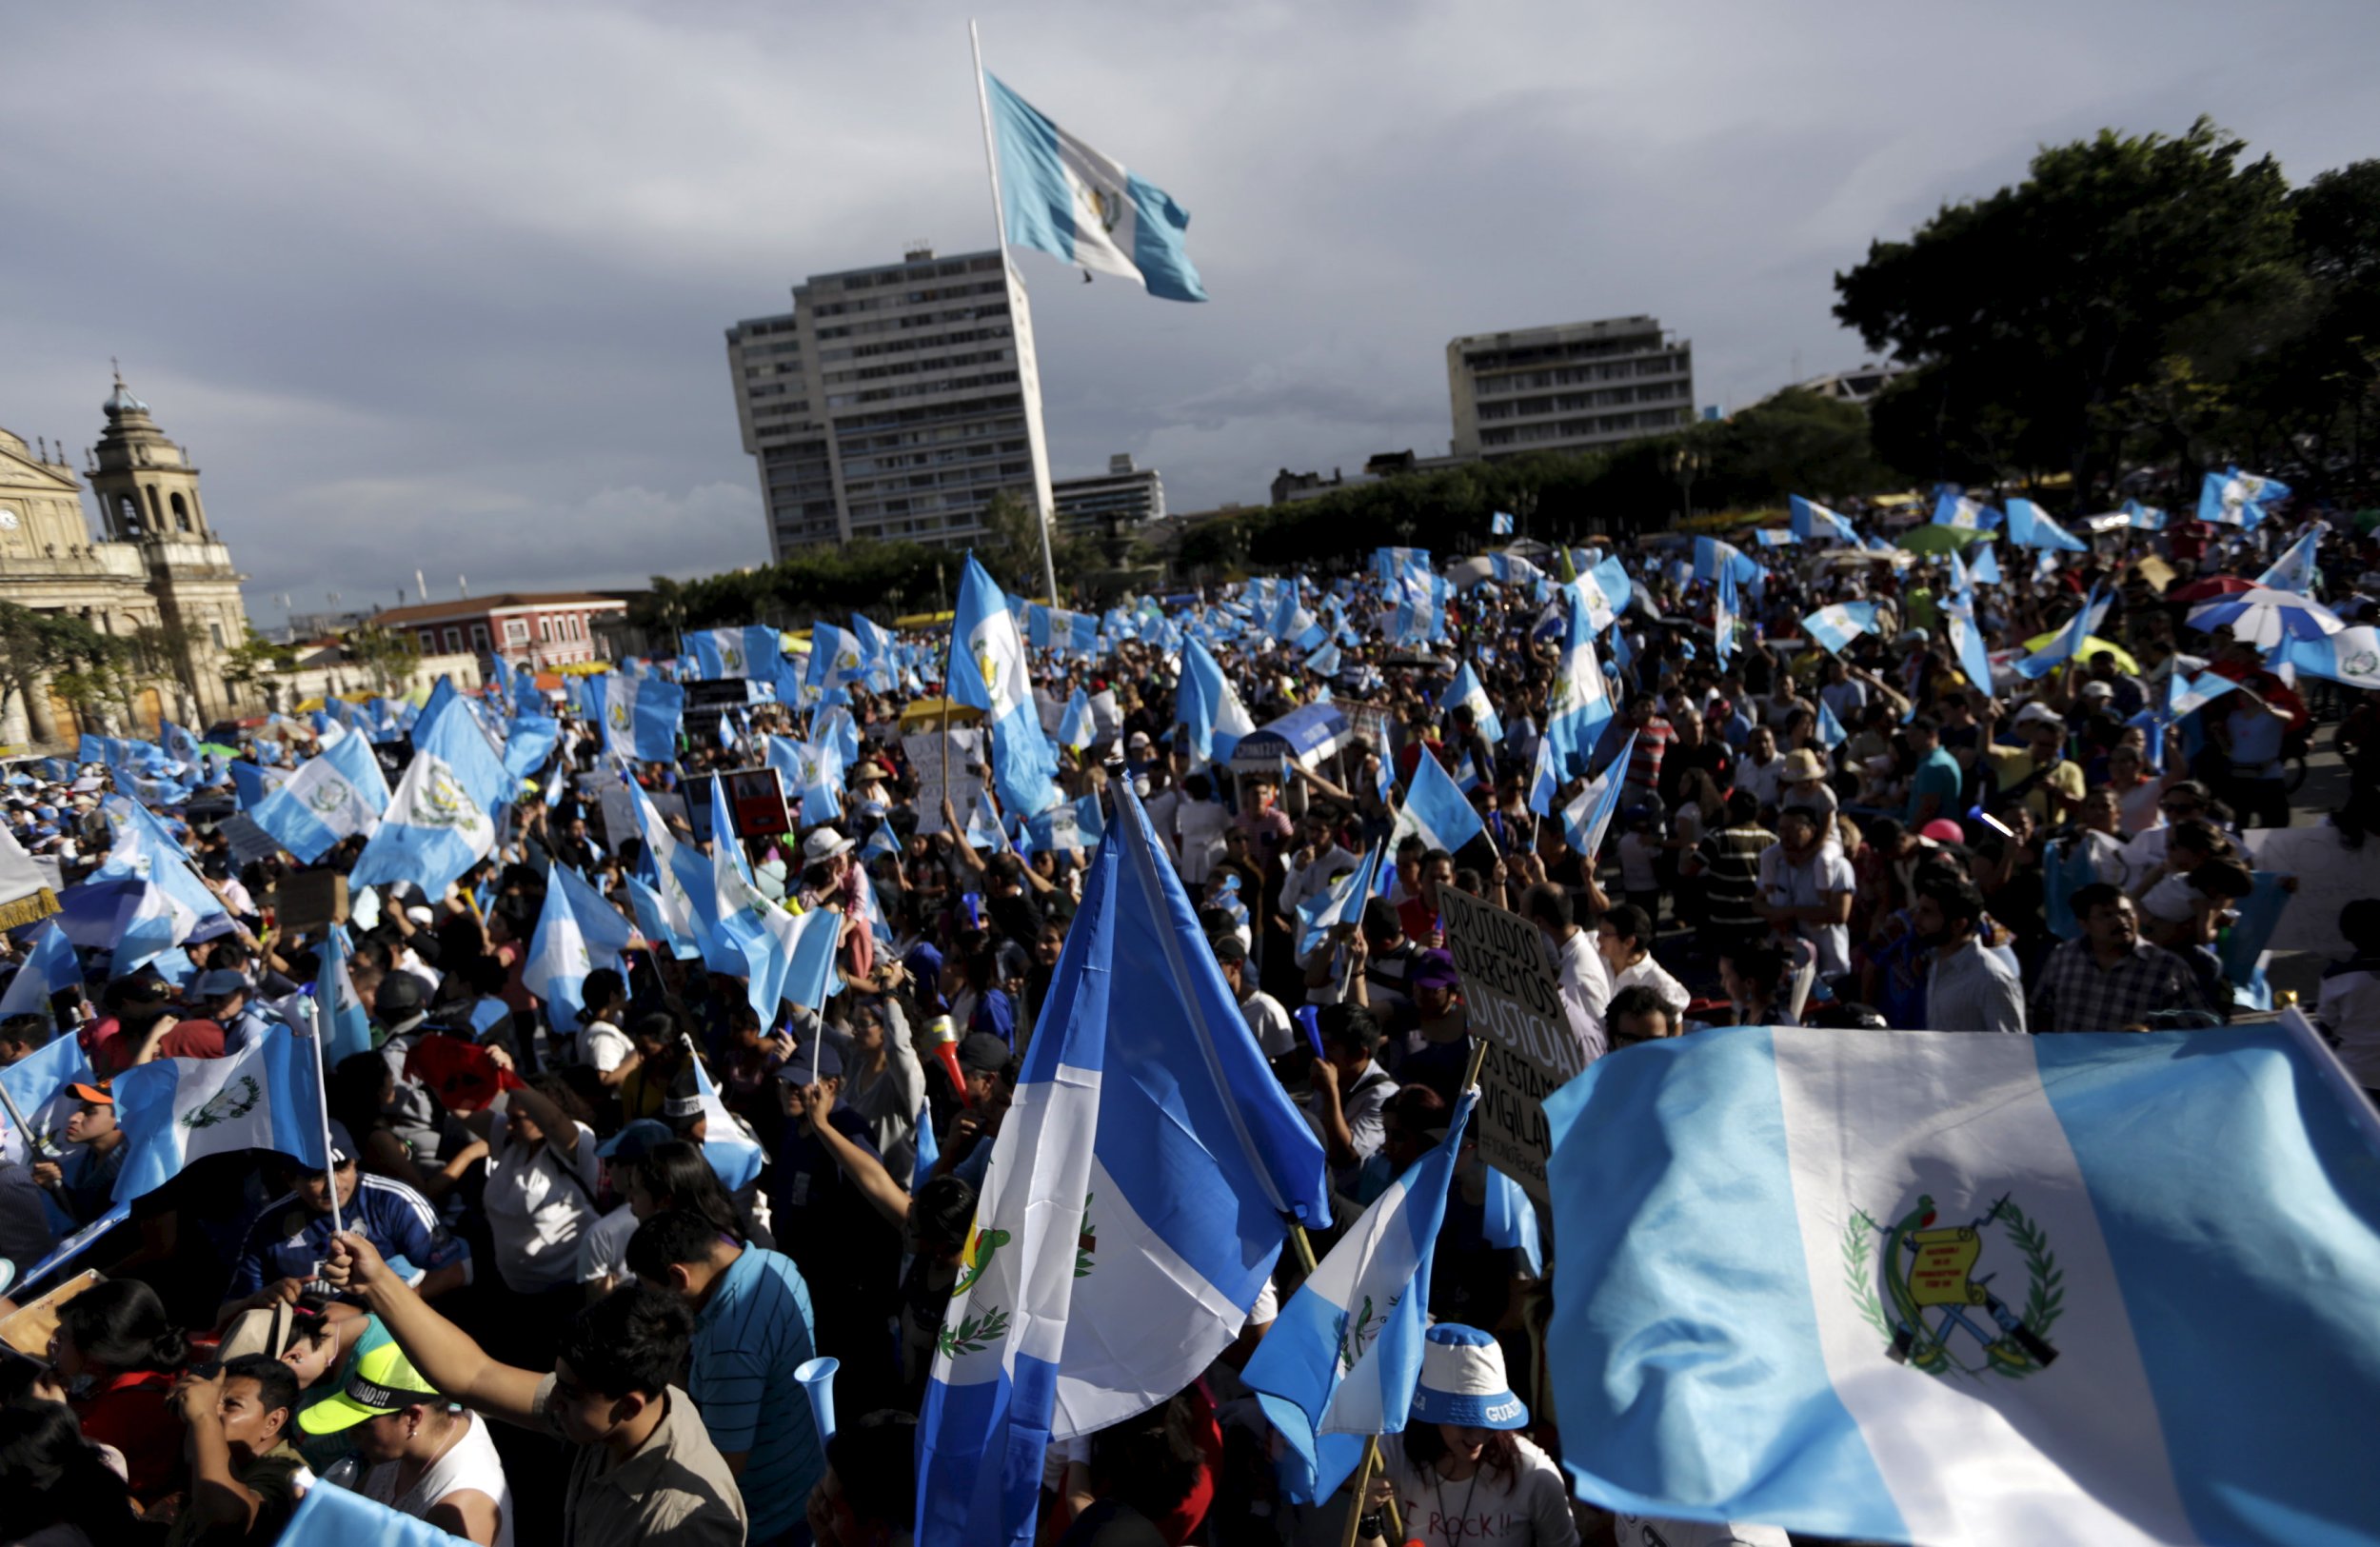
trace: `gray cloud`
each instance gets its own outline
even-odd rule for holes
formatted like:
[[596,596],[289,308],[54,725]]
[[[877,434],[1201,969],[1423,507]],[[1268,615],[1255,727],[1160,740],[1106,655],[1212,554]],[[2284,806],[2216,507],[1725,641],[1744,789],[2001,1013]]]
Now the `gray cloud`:
[[[111,354],[205,469],[209,502],[269,616],[272,594],[378,596],[426,569],[435,590],[637,582],[764,557],[752,468],[738,446],[720,329],[783,307],[801,275],[891,258],[913,236],[953,252],[986,246],[990,225],[961,8],[421,1],[379,9],[275,4],[18,8],[9,22],[11,91],[0,97],[0,206],[10,212],[0,262],[0,424],[89,443]],[[1057,119],[1174,192],[1194,214],[1191,247],[1216,300],[1168,306],[1028,252],[1055,463],[1062,475],[1128,449],[1164,471],[1177,508],[1258,499],[1275,468],[1353,466],[1372,451],[1445,446],[1444,341],[1459,332],[1644,311],[1696,341],[1700,399],[1734,405],[1860,354],[1829,316],[1832,273],[1935,208],[2014,177],[2034,147],[2111,124],[2173,130],[2208,110],[2302,177],[2370,151],[2380,111],[2361,77],[2380,27],[2366,0],[2287,0],[2261,8],[2125,0],[2087,7],[2025,0],[1948,13],[1874,0],[1621,9],[1560,0],[1131,8],[1069,1],[984,16],[988,63]]]

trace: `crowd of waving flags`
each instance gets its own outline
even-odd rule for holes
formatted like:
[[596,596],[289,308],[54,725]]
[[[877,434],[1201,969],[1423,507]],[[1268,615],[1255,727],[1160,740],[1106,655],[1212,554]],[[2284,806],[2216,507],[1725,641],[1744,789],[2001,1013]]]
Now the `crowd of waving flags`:
[[[2380,1294],[2380,1130],[2301,1021],[2274,1028],[2116,1038],[1860,1037],[1756,1028],[1701,1034],[1599,1061],[1552,1098],[1554,1227],[1564,1265],[1549,1341],[1570,1478],[1580,1497],[1612,1509],[1894,1541],[2100,1540],[2350,1540],[2380,1513],[2380,1482],[2345,1452],[2337,1413],[2380,1398],[2380,1341],[2357,1312]],[[1062,815],[1090,855],[1084,889],[985,1178],[920,1417],[919,1542],[1030,1540],[1045,1449],[1142,1412],[1188,1383],[1236,1337],[1293,1233],[1332,1223],[1321,1147],[1256,1047],[1139,800],[1061,797],[1059,760],[1098,738],[1089,696],[1077,690],[1043,730],[1034,657],[1098,659],[1130,638],[1178,664],[1177,730],[1197,762],[1224,762],[1256,728],[1225,661],[1241,644],[1277,645],[1337,670],[1360,607],[1398,647],[1450,640],[1455,595],[1426,551],[1380,548],[1364,587],[1256,581],[1216,603],[1077,612],[1012,597],[970,556],[940,661],[863,617],[814,625],[804,662],[765,626],[689,632],[678,662],[574,680],[569,692],[631,803],[645,849],[628,880],[633,923],[579,873],[554,865],[523,974],[565,1031],[578,1021],[585,977],[647,939],[746,981],[761,1017],[833,995],[837,916],[769,903],[738,843],[699,849],[670,832],[625,765],[678,761],[689,678],[742,679],[808,717],[800,740],[724,723],[722,739],[781,773],[805,826],[835,820],[861,744],[846,688],[943,688],[986,722],[993,791],[961,817],[968,843],[1026,851],[1058,843]],[[361,839],[351,883],[445,890],[495,848],[508,803],[545,798],[568,733],[516,680],[488,692],[328,710],[311,759],[234,781],[255,824],[303,863]],[[1244,1376],[1282,1441],[1279,1480],[1292,1499],[1325,1499],[1355,1469],[1365,1439],[1402,1429],[1418,1375],[1432,1259],[1478,1091],[1465,1091],[1439,1139],[1359,1216],[1284,1305]],[[371,1042],[337,927],[306,1006],[224,1060],[158,1060],[118,1079],[128,1202],[208,1152],[261,1146],[324,1163],[319,1071]],[[126,965],[166,957],[225,918],[158,812],[209,754],[186,733],[150,744],[89,737],[80,751],[114,773],[109,858],[34,934],[0,1014],[36,1013],[78,982],[71,947],[107,941]],[[1487,575],[1530,599],[1557,658],[1528,803],[1595,854],[1616,815],[1635,740],[1606,747],[1626,613],[1646,596],[1616,556],[1558,551],[1553,573],[1516,555]],[[1147,208],[1123,250],[1154,293],[1195,285],[1165,201],[991,83],[1002,162],[1028,169],[1007,208],[1012,238],[1113,272],[1115,257],[1048,215],[1052,191],[1108,177]],[[2380,687],[2380,637],[2345,626],[2314,599],[2319,529],[2292,544],[2219,618],[2299,671]],[[2025,499],[1996,510],[1945,489],[1929,524],[1954,531],[1943,605],[1954,660],[1979,689],[1993,690],[1976,588],[2002,584],[1989,536],[2050,555],[2089,545]],[[1381,759],[1396,828],[1299,913],[1301,955],[1386,894],[1398,838],[1457,851],[1482,830],[1461,782],[1425,755],[1401,789]],[[1868,545],[1851,520],[1797,496],[1776,543],[1698,542],[1684,573],[1710,585],[1722,661],[1780,545]],[[50,1115],[89,1065],[69,1038],[0,1076],[24,1112]],[[2201,516],[2252,527],[2287,489],[2235,471],[2210,476]],[[2013,668],[2029,678],[2080,660],[2111,599],[2097,592]],[[2235,684],[2177,671],[2140,721],[2153,739]],[[1809,642],[1837,654],[1878,626],[1874,603],[1852,600],[1801,619]],[[1437,700],[1500,742],[1503,717],[1468,656]],[[707,1086],[713,1169],[748,1183],[762,1160]],[[2326,1401],[2267,1401],[2246,1429],[2233,1420],[2244,1393],[2318,1391]],[[374,746],[402,734],[411,753],[391,788]],[[339,1504],[300,1516],[320,1540],[351,1527]],[[1493,1206],[1537,1219],[1517,1189],[1495,1178]],[[713,832],[735,831],[723,780],[711,783]],[[883,823],[859,833],[867,856],[899,850]]]

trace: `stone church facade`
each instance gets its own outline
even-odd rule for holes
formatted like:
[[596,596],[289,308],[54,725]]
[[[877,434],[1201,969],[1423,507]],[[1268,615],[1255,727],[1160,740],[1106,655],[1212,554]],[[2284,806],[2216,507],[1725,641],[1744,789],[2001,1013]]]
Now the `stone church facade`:
[[[81,730],[154,737],[161,717],[198,730],[235,712],[239,692],[225,678],[228,654],[247,637],[247,613],[229,551],[213,531],[187,449],[167,438],[119,375],[103,408],[106,424],[79,476],[62,446],[28,441],[0,427],[0,600],[41,612],[78,615],[100,633],[142,641],[148,659],[129,702],[78,711],[41,684],[31,695],[11,693],[0,714],[0,744],[50,745],[71,742]],[[94,537],[82,497],[86,481],[99,509],[99,532]]]

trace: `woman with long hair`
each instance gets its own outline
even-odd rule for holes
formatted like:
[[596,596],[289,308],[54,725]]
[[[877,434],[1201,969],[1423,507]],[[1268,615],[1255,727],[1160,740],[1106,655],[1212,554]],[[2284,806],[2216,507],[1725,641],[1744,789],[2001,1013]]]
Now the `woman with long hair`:
[[1526,1406],[1509,1388],[1502,1352],[1495,1338],[1478,1329],[1451,1322],[1429,1327],[1410,1418],[1402,1434],[1380,1438],[1381,1471],[1374,1479],[1356,1533],[1359,1542],[1386,1542],[1385,1506],[1393,1496],[1406,1539],[1432,1547],[1466,1547],[1487,1539],[1516,1547],[1576,1547],[1579,1539],[1561,1474],[1544,1451],[1517,1433],[1530,1421]]
[[11,1543],[40,1542],[43,1547],[106,1547],[133,1537],[138,1529],[125,1484],[81,1431],[69,1406],[30,1393],[0,1407],[0,1538]]
[[634,1161],[627,1173],[626,1195],[631,1212],[641,1221],[676,1209],[698,1213],[722,1235],[743,1244],[769,1245],[769,1238],[744,1218],[698,1146],[680,1139],[654,1144]]
[[170,1491],[181,1470],[184,1429],[168,1397],[191,1352],[184,1330],[171,1324],[158,1294],[144,1282],[127,1279],[103,1281],[61,1306],[49,1357],[70,1392],[70,1403],[87,1438],[115,1447],[125,1458],[131,1494],[146,1504]]

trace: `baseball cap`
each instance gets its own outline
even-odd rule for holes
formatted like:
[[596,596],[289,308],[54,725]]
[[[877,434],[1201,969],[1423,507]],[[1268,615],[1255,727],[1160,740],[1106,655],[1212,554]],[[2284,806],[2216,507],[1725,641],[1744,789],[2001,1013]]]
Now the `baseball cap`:
[[110,1106],[114,1104],[109,1081],[103,1081],[96,1084],[82,1082],[69,1082],[66,1087],[78,1101]]
[[2113,697],[2113,686],[2109,683],[2094,680],[2087,682],[2080,687],[2080,693],[2083,698],[2102,699]]
[[973,1033],[962,1040],[958,1046],[957,1059],[962,1071],[970,1073],[994,1073],[1004,1067],[1011,1055],[1008,1045],[998,1037],[989,1033]]
[[797,1048],[793,1056],[776,1071],[776,1079],[792,1085],[805,1085],[817,1081],[841,1078],[844,1071],[843,1060],[832,1044],[822,1040],[811,1046]]
[[248,981],[237,971],[226,968],[215,968],[200,974],[191,985],[190,993],[195,999],[209,1000],[248,991]]
[[401,1345],[391,1340],[360,1356],[341,1391],[305,1408],[299,1416],[299,1427],[307,1434],[321,1436],[340,1433],[369,1418],[397,1411],[421,1399],[442,1400],[442,1393],[408,1360]]
[[1412,987],[1452,990],[1460,986],[1460,975],[1450,953],[1439,949],[1426,949],[1417,954],[1408,972],[1408,982]]

